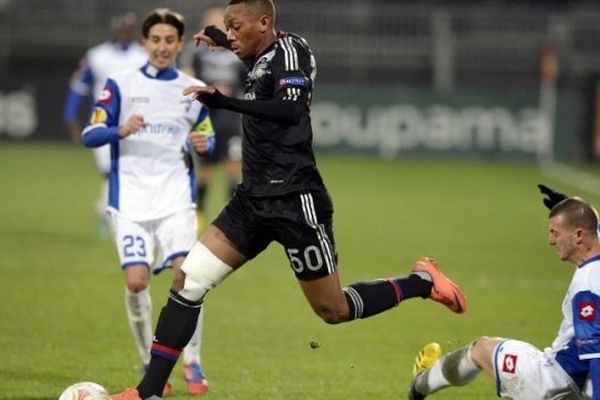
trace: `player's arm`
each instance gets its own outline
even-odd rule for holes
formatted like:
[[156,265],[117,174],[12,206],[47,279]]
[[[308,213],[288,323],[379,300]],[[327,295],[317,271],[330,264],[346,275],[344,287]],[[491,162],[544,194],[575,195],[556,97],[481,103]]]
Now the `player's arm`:
[[230,97],[224,95],[213,87],[208,87],[190,86],[183,91],[184,95],[194,94],[194,98],[211,108],[220,109],[227,109],[236,112],[279,123],[283,123],[293,125],[298,124],[302,116],[305,106],[297,102],[287,101],[278,99],[266,100],[246,100]]
[[298,124],[307,111],[308,105],[308,94],[312,85],[312,81],[304,71],[308,69],[310,62],[308,54],[300,49],[293,49],[288,52],[296,55],[294,61],[290,61],[291,56],[285,54],[286,50],[279,48],[271,63],[274,86],[273,99],[265,100],[246,100],[229,97],[224,95],[214,88],[208,87],[204,88],[198,87],[185,88],[184,94],[193,94],[196,99],[211,108],[224,108],[236,112],[279,123],[294,125]]
[[559,192],[542,184],[537,184],[538,187],[541,193],[545,196],[543,199],[543,204],[550,210],[559,203],[569,197],[566,194]]
[[190,142],[198,154],[199,153],[211,153],[215,150],[216,141],[215,134],[209,114],[209,111],[207,107],[202,107],[195,125],[188,137]]
[[87,147],[98,147],[110,143],[115,143],[141,129],[146,125],[143,116],[139,115],[132,115],[123,126],[118,125],[120,109],[120,91],[118,85],[112,79],[108,79],[100,97],[95,104],[94,108],[87,125],[82,132],[82,142]]
[[589,375],[592,382],[594,395],[593,400],[600,400],[600,296],[590,290],[581,290],[574,296],[571,304],[573,317],[573,323],[575,335],[575,342],[580,360],[589,362]]
[[79,119],[79,114],[81,106],[90,95],[92,90],[94,77],[86,59],[82,59],[78,68],[73,74],[71,78],[63,110],[63,121],[68,133],[72,140],[77,142],[80,140],[81,126]]
[[193,37],[196,42],[196,46],[198,46],[200,42],[205,42],[209,48],[216,47],[222,47],[226,49],[231,50],[231,44],[227,38],[226,33],[222,31],[213,25],[204,27],[202,31],[197,32]]

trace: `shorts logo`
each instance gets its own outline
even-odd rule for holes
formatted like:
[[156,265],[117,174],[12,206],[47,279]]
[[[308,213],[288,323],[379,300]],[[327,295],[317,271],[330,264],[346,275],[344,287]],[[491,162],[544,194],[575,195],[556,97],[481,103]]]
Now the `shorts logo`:
[[506,373],[514,374],[516,370],[516,366],[518,357],[515,355],[510,354],[506,354],[504,357],[503,365],[502,367],[502,371]]
[[99,96],[99,102],[103,103],[104,104],[108,104],[112,98],[112,92],[110,88],[107,87],[103,89]]
[[578,304],[579,312],[579,319],[581,320],[590,321],[594,321],[596,318],[596,311],[595,307],[596,307],[595,303],[588,301],[583,301]]
[[99,107],[95,107],[92,114],[90,119],[90,123],[93,124],[105,123],[107,120],[107,114],[105,110],[103,108]]

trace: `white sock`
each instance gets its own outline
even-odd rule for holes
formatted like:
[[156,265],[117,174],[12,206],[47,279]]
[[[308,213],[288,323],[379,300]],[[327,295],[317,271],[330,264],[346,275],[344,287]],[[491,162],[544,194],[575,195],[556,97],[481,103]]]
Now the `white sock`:
[[200,313],[198,317],[198,322],[195,330],[188,344],[183,350],[183,361],[185,365],[190,364],[201,364],[201,358],[200,354],[202,338],[203,323],[204,313],[204,307],[202,307]]
[[151,322],[152,306],[149,287],[137,293],[132,292],[126,287],[125,294],[125,303],[130,327],[133,335],[143,364],[146,365],[150,363],[150,348],[152,341],[152,326]]
[[428,395],[449,386],[463,386],[471,382],[481,370],[472,360],[470,356],[470,345],[445,355],[441,358],[430,368],[421,374],[415,381],[414,387],[421,395]]

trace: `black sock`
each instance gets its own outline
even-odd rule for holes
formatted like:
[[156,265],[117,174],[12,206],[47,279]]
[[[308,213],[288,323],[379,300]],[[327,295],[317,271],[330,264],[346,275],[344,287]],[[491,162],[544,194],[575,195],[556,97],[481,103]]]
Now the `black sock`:
[[402,299],[406,299],[415,297],[428,298],[430,295],[433,284],[431,280],[423,278],[419,273],[413,273],[406,277],[398,278],[394,278],[394,280],[397,284],[400,289]]
[[412,274],[407,277],[389,279],[385,280],[377,280],[366,282],[354,283],[343,290],[350,309],[350,320],[360,318],[366,318],[380,313],[396,306],[404,299],[415,297],[428,297],[431,291],[432,282]]
[[168,301],[161,311],[151,349],[151,359],[143,378],[137,388],[142,399],[148,398],[154,395],[161,398],[164,386],[167,381],[172,370],[175,365],[182,350],[187,344],[195,331],[201,306],[201,302],[192,302],[171,291]]
[[206,184],[202,183],[197,183],[196,192],[196,206],[198,211],[203,212],[205,209],[206,197],[208,188]]

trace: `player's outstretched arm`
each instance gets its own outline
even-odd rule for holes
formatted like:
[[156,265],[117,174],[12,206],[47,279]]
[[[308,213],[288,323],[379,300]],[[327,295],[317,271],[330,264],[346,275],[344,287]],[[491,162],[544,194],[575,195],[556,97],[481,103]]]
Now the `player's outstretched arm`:
[[222,31],[213,25],[205,27],[202,31],[197,32],[192,38],[196,41],[196,45],[200,45],[200,42],[205,42],[209,48],[218,47],[222,47],[231,50],[231,46],[229,41],[225,32]]
[[213,87],[207,86],[191,86],[184,89],[183,94],[201,102],[208,107],[218,109],[224,108],[232,111],[257,117],[280,123],[285,123],[294,125],[299,123],[302,116],[303,104],[299,102],[276,99],[262,100],[246,100],[229,97],[224,95]]
[[542,184],[537,184],[538,188],[543,195],[548,196],[543,198],[543,203],[547,208],[551,210],[555,206],[562,201],[568,198],[566,194],[559,192],[546,186]]

